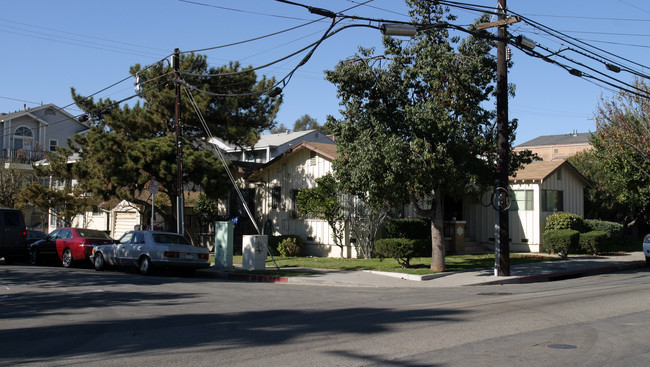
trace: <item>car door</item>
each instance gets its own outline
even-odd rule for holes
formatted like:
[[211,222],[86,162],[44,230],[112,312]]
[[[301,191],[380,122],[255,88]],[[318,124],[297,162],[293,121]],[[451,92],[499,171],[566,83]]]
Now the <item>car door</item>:
[[127,232],[120,238],[119,242],[115,247],[115,257],[118,264],[123,265],[132,265],[133,261],[131,258],[133,244],[132,243],[133,236],[133,232]]
[[50,256],[55,256],[57,252],[56,247],[56,240],[61,230],[62,229],[57,229],[49,234],[44,240],[39,241],[35,242],[34,246],[37,246],[38,251],[41,255]]
[[55,241],[56,243],[56,251],[60,260],[62,257],[63,250],[72,246],[72,240],[73,234],[71,230],[67,228],[63,228],[59,232]]

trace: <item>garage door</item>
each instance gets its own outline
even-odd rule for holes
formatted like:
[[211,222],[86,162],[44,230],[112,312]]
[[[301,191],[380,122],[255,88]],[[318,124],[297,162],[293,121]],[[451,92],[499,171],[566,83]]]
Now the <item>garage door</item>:
[[139,224],[139,216],[137,212],[117,211],[115,214],[113,226],[112,237],[115,239],[119,239],[122,235],[128,231],[135,229],[135,226]]

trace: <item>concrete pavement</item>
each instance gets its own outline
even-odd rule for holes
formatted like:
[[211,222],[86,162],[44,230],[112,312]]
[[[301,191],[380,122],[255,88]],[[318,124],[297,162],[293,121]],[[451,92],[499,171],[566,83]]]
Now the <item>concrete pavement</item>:
[[644,253],[640,251],[606,256],[569,256],[569,259],[519,265],[511,265],[510,270],[510,276],[495,276],[495,272],[492,268],[422,275],[415,275],[389,272],[373,271],[350,271],[319,269],[309,269],[315,273],[311,275],[290,277],[278,277],[250,274],[232,273],[210,269],[200,271],[205,276],[212,276],[232,280],[264,282],[277,282],[295,284],[330,286],[367,287],[405,287],[428,288],[465,286],[469,285],[508,284],[550,281],[607,273],[637,268],[646,266]]

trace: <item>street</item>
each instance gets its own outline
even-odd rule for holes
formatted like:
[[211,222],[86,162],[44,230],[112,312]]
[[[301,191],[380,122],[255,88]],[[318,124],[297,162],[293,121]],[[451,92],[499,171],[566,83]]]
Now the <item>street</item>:
[[89,268],[34,267],[23,265],[0,265],[0,366],[49,366],[91,365],[100,366],[156,365],[161,366],[480,366],[485,365],[526,366],[646,366],[650,357],[650,299],[649,270],[645,269],[552,282],[509,285],[490,285],[427,289],[423,288],[370,288],[239,282],[202,277],[186,278],[173,273],[148,276],[117,270],[97,272]]

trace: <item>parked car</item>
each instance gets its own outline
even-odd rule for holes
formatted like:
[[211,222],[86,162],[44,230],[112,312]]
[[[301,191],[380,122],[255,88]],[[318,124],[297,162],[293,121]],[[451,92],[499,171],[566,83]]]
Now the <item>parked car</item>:
[[130,266],[137,267],[140,273],[145,275],[150,273],[153,268],[170,268],[181,269],[190,274],[196,269],[209,267],[209,250],[206,248],[193,246],[184,236],[176,233],[152,231],[129,231],[113,244],[97,246],[93,249],[91,259],[96,270],[100,271],[104,269],[106,265],[117,266]]
[[31,230],[27,230],[26,237],[26,242],[28,247],[33,243],[39,240],[45,239],[47,236],[47,234],[41,231]]
[[48,235],[45,239],[39,240],[31,244],[29,248],[29,259],[31,264],[35,265],[45,260],[59,260],[64,267],[72,267],[75,261],[88,260],[92,252],[92,248],[97,245],[109,244],[113,242],[112,238],[102,231],[90,229],[63,227],[55,230]]
[[26,229],[23,215],[20,210],[8,208],[0,208],[0,257],[4,257],[5,264],[12,264],[19,259],[24,259],[26,247]]
[[643,239],[643,253],[645,256],[645,260],[646,264],[650,265],[650,233],[648,233]]

